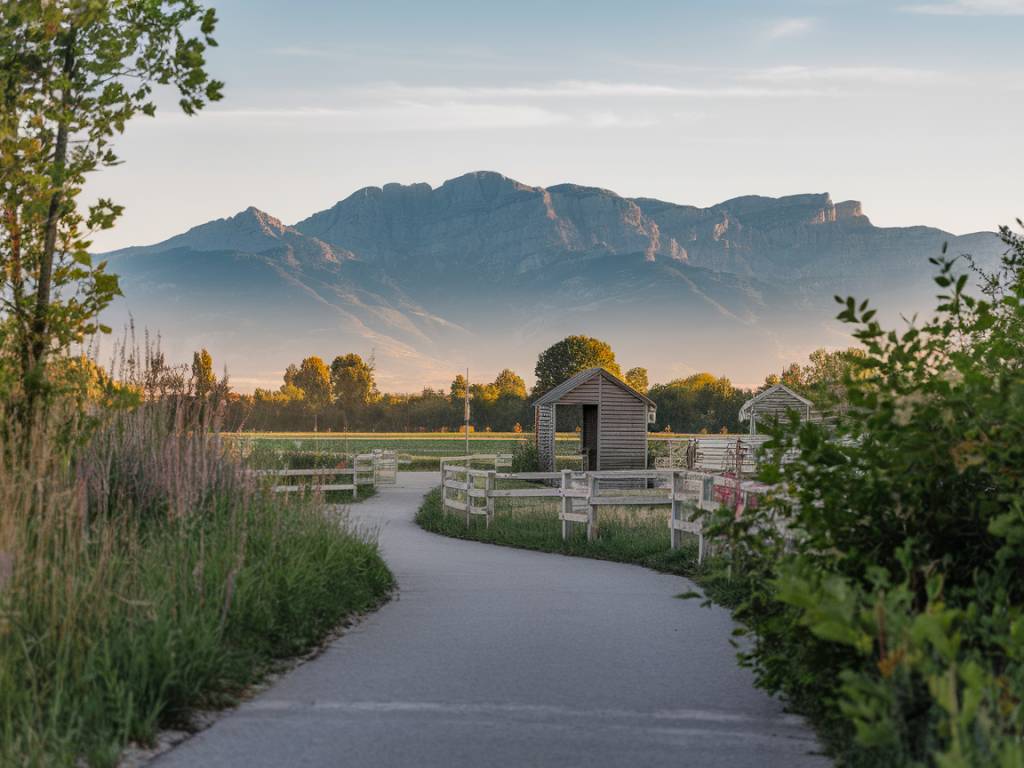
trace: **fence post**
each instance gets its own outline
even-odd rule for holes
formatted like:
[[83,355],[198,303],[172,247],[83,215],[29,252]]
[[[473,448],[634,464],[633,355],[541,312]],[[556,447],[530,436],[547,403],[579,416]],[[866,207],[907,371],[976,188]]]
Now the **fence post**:
[[351,469],[351,478],[353,487],[352,490],[352,499],[353,503],[357,501],[358,495],[358,472],[355,467],[353,462],[353,466]]
[[703,517],[714,498],[714,491],[715,485],[712,477],[709,483],[709,477],[702,476],[699,506],[702,513],[701,525],[701,529],[698,533],[698,566],[702,565],[705,554],[705,543],[703,533]]
[[442,513],[447,514],[447,494],[446,481],[447,479],[446,462],[442,460],[441,465],[441,483]]
[[470,472],[469,462],[467,461],[465,472],[465,485],[466,487],[464,500],[465,506],[466,524],[468,529],[471,523],[471,512],[473,499],[470,495],[470,487],[475,484],[471,475]]
[[485,485],[486,522],[487,527],[489,527],[493,519],[495,508],[495,501],[492,494],[495,489],[496,477],[496,471],[489,471],[486,476]]
[[598,494],[598,478],[591,474],[588,477],[588,503],[589,507],[588,512],[587,537],[588,541],[594,541],[597,537],[597,528],[598,524],[597,517],[597,508],[594,503],[594,499]]
[[670,529],[670,543],[671,549],[678,549],[681,544],[681,533],[676,526],[676,522],[681,519],[682,503],[679,497],[681,494],[680,482],[681,474],[678,470],[672,472],[671,508],[669,525]]
[[571,509],[571,499],[565,494],[569,488],[571,480],[571,470],[562,470],[561,485],[561,501],[562,523],[562,535],[563,541],[568,540],[568,528],[569,522],[565,517]]

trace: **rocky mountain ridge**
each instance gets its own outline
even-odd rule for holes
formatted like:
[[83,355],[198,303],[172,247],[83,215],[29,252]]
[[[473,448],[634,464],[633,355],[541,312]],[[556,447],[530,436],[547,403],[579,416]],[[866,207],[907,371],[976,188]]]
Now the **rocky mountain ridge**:
[[[448,262],[469,260],[478,265],[511,267],[512,273],[542,269],[573,254],[605,253],[643,253],[646,259],[668,258],[721,271],[752,271],[762,265],[746,260],[750,250],[782,230],[843,222],[850,226],[871,226],[858,201],[833,202],[828,194],[795,195],[781,198],[739,197],[705,209],[644,198],[624,198],[609,190],[566,183],[545,188],[529,186],[492,172],[474,172],[446,182],[435,189],[426,184],[396,185],[363,188],[335,205],[293,225],[298,231],[386,264],[406,263],[416,259],[430,260],[442,251]],[[489,236],[486,243],[479,241],[481,232]]]

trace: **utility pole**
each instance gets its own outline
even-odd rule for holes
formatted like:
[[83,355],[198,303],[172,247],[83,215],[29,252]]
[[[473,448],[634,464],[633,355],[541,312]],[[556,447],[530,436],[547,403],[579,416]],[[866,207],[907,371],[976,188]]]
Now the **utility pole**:
[[468,458],[470,454],[469,443],[469,425],[470,419],[469,388],[469,370],[467,366],[465,381],[464,406],[464,415],[465,447],[465,454]]

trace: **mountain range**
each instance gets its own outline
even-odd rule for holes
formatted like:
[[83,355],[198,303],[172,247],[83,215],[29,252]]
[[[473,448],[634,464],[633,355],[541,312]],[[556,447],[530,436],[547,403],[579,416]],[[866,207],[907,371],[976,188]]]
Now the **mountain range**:
[[933,227],[875,227],[856,201],[834,202],[828,194],[735,198],[707,208],[622,196],[605,189],[575,185],[529,186],[494,172],[473,172],[433,188],[427,184],[369,186],[291,226],[252,206],[231,217],[207,222],[154,245],[127,248],[102,255],[120,277],[124,294],[108,312],[107,323],[134,322],[160,334],[168,357],[190,359],[191,351],[205,346],[230,372],[238,390],[278,386],[284,366],[313,353],[328,359],[349,351],[375,355],[381,387],[401,391],[441,385],[467,366],[486,379],[507,365],[529,378],[538,352],[568,333],[595,335],[610,341],[624,367],[643,364],[660,382],[705,369],[748,386],[816,347],[848,344],[848,330],[836,324],[834,294],[872,298],[889,318],[932,307],[932,266],[927,262],[947,244],[950,254],[969,253],[982,265],[993,265],[1003,248],[993,231],[956,236]]

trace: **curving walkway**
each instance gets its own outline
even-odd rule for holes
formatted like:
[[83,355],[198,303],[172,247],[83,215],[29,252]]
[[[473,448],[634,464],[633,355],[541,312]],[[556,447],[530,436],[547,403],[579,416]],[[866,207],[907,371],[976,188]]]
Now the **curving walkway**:
[[727,612],[674,598],[693,586],[687,580],[632,566],[510,549],[445,538],[422,531],[411,521],[423,494],[438,482],[437,473],[402,473],[398,485],[353,508],[355,517],[380,527],[384,555],[400,581],[400,595],[332,644],[321,656],[297,669],[190,740],[155,761],[160,768],[179,766],[437,766],[825,766],[812,733],[774,699],[753,688],[749,671],[738,668],[729,638],[732,625]]

